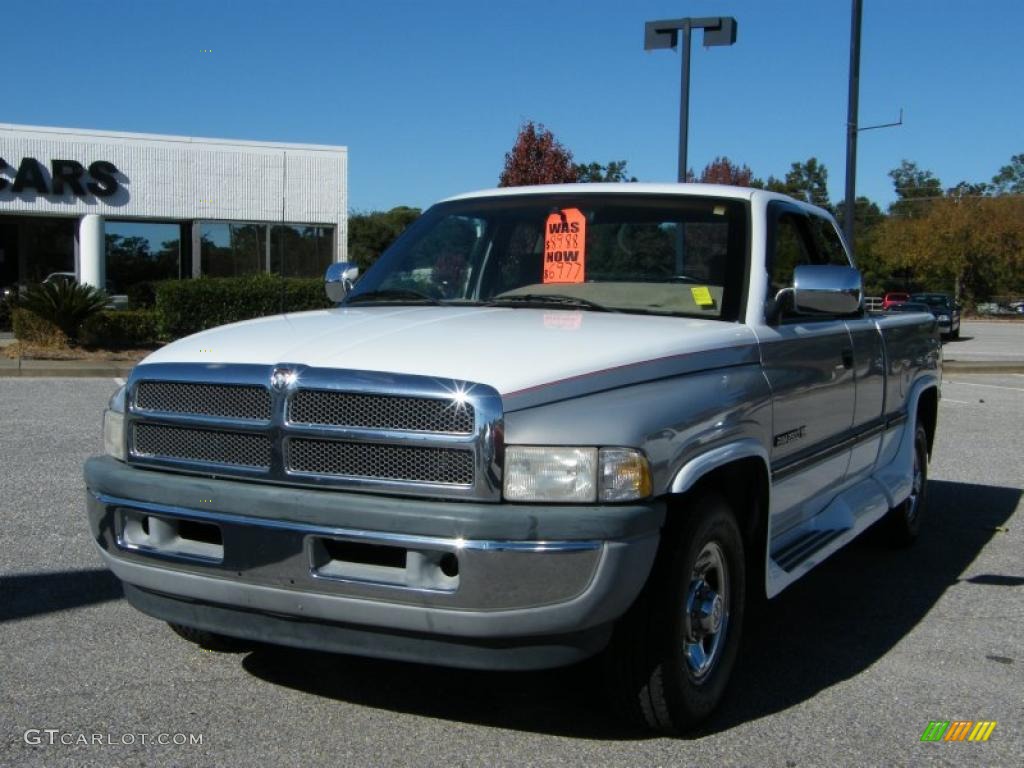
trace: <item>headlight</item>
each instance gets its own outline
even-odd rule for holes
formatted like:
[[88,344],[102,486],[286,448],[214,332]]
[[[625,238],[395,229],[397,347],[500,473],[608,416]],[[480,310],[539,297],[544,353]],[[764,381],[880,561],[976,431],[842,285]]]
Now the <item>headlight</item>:
[[504,478],[504,494],[507,501],[560,502],[628,501],[646,497],[651,493],[650,471],[646,459],[639,451],[623,448],[509,446],[506,450]]
[[122,461],[126,461],[125,446],[124,418],[126,386],[122,386],[111,398],[103,416],[103,449],[105,453]]
[[950,318],[951,317],[947,314],[939,314],[938,317],[938,321],[941,322],[949,322]]

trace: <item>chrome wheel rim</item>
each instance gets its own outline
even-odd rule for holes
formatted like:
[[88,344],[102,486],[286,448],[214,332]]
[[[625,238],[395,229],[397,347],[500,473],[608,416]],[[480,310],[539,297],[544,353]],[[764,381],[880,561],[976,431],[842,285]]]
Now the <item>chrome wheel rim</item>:
[[683,652],[688,672],[695,681],[700,682],[711,672],[721,655],[729,621],[729,576],[723,549],[715,542],[706,542],[695,561],[690,577],[685,606]]
[[905,506],[905,515],[907,522],[913,524],[917,518],[920,500],[924,485],[924,477],[923,466],[921,458],[921,452],[915,445],[913,469],[912,489]]

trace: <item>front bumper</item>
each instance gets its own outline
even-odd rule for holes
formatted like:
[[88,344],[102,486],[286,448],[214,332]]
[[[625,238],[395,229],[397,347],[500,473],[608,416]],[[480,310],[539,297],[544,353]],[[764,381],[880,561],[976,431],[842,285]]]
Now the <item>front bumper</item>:
[[108,567],[127,585],[126,594],[139,609],[166,620],[262,641],[459,666],[499,668],[536,668],[569,663],[601,649],[612,622],[628,609],[645,582],[654,558],[664,511],[660,503],[614,506],[554,506],[445,502],[212,479],[133,468],[106,456],[86,462],[87,501],[91,530]]

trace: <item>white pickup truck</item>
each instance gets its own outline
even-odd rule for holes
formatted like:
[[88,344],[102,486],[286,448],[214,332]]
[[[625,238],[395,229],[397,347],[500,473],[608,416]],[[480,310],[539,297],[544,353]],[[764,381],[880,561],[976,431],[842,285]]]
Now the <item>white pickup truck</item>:
[[133,605],[208,648],[245,640],[462,667],[538,670],[602,654],[609,687],[627,714],[656,729],[681,733],[713,710],[730,679],[749,602],[773,597],[877,521],[900,543],[912,541],[921,524],[940,385],[941,351],[935,319],[928,313],[872,317],[863,312],[861,282],[830,214],[776,193],[708,185],[593,184],[494,190],[452,198],[431,208],[360,278],[348,264],[334,264],[326,275],[332,309],[258,319],[202,332],[168,345],[139,363],[104,415],[104,454],[85,463],[89,523],[100,551]]

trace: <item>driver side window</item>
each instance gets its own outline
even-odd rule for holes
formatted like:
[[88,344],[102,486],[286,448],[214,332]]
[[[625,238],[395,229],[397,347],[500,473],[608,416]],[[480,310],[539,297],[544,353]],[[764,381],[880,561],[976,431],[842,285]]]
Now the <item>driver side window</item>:
[[808,240],[804,217],[793,213],[783,213],[776,218],[775,228],[774,247],[771,256],[770,289],[769,299],[774,298],[780,290],[792,286],[794,271],[797,266],[816,263]]

